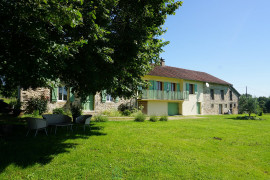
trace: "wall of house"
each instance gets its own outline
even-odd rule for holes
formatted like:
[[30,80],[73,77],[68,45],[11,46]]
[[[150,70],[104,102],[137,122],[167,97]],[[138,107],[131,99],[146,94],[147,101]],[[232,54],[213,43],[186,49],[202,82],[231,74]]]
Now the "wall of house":
[[150,115],[154,115],[159,116],[164,115],[168,115],[168,102],[164,101],[148,101],[148,105],[147,110],[148,108],[148,113],[146,114]]
[[[226,85],[210,84],[210,86],[208,88],[204,83],[204,88],[203,86],[204,92],[204,100],[202,108],[203,108],[204,114],[215,115],[215,114],[219,114],[219,106],[222,105],[222,114],[227,113],[230,108],[230,104],[232,104],[233,115],[234,114],[238,114],[238,97],[236,93],[228,86]],[[211,99],[210,90],[213,89],[214,89],[214,100]],[[221,95],[221,90],[224,90],[224,100],[222,100]],[[230,91],[232,91],[232,100],[230,100]]]
[[[183,84],[184,90],[186,90],[186,83],[193,84],[197,84],[197,93],[193,94],[189,94],[189,100],[185,100],[182,105],[182,115],[197,115],[197,102],[201,102],[201,106],[204,104],[202,103],[204,99],[203,92],[203,84],[202,82],[192,81],[187,81],[185,80]],[[205,113],[204,112],[202,107],[201,110],[201,114]]]

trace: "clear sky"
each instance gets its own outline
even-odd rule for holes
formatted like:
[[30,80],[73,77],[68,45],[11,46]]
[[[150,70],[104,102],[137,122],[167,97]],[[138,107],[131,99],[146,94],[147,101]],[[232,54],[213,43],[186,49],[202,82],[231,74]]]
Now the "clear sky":
[[165,59],[166,65],[188,69],[206,72],[228,82],[233,84],[236,89],[242,94],[246,92],[246,85],[248,88],[248,93],[257,96],[270,96],[270,0],[205,0],[184,0],[182,8],[181,6],[174,16],[168,16],[167,20],[164,26],[167,30],[166,34],[161,37],[171,43],[164,48],[165,52],[160,55]]

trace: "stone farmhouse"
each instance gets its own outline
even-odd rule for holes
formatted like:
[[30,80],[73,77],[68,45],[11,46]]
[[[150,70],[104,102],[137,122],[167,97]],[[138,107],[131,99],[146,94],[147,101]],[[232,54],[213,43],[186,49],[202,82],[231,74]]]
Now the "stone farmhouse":
[[[151,84],[148,89],[141,89],[142,93],[135,99],[129,99],[117,98],[113,99],[110,95],[105,93],[105,91],[99,92],[94,95],[89,95],[86,102],[82,103],[84,113],[96,114],[106,110],[117,109],[122,104],[128,104],[136,107],[143,106],[143,113],[150,115],[211,115],[229,113],[238,114],[238,101],[240,94],[233,87],[233,85],[227,82],[206,73],[173,67],[165,66],[165,62],[163,61],[160,66],[156,66],[148,75],[142,78]],[[71,91],[63,86],[51,89],[47,88],[28,89],[26,90],[20,89],[19,94],[20,101],[25,105],[30,98],[44,96],[50,99],[48,106],[49,113],[55,108],[70,108],[70,104],[81,104],[80,98],[75,98]]]

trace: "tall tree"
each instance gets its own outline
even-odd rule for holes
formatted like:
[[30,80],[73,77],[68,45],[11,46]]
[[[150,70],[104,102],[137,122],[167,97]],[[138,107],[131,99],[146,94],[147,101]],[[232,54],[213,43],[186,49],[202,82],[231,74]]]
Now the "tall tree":
[[250,117],[252,113],[257,113],[259,105],[258,106],[258,102],[257,99],[249,96],[247,97],[242,95],[241,97],[240,95],[239,104],[239,112],[241,113],[245,113],[245,112],[249,114],[249,118]]
[[1,51],[0,58],[0,76],[2,83],[2,89],[14,88],[19,85],[25,88],[43,86],[49,85],[48,82],[57,81],[61,81],[67,86],[72,87],[81,97],[85,97],[90,94],[105,89],[114,96],[121,95],[127,97],[132,96],[136,91],[138,86],[144,86],[146,85],[141,78],[152,69],[152,64],[159,63],[159,53],[162,52],[162,47],[168,43],[161,40],[159,36],[166,32],[161,28],[165,21],[167,15],[172,15],[183,2],[174,2],[174,0],[98,0],[86,1],[66,0],[62,1],[30,0],[26,2],[7,0],[2,0],[0,8],[0,17],[1,21],[0,30],[1,35],[0,46]]

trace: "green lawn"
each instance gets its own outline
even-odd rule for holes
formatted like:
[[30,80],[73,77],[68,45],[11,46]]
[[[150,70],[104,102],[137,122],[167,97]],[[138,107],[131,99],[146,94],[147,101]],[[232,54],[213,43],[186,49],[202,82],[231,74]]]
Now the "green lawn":
[[0,140],[0,179],[270,179],[270,115],[263,116],[264,120],[235,120],[233,116],[207,116],[206,118],[173,120],[166,122],[143,122],[123,121],[99,123],[92,123],[92,130],[85,134],[79,129],[72,134],[66,133],[66,129],[62,129],[55,135],[51,134],[47,137],[42,131],[35,139],[33,136],[25,137],[26,130],[17,125],[14,129],[16,133],[5,139]]

